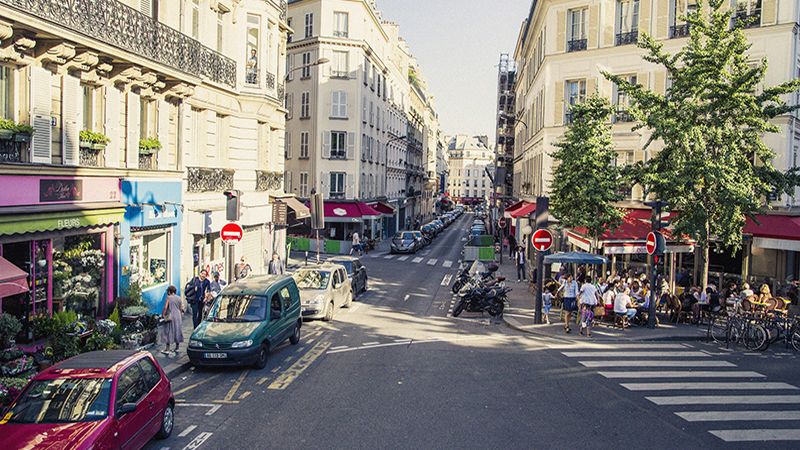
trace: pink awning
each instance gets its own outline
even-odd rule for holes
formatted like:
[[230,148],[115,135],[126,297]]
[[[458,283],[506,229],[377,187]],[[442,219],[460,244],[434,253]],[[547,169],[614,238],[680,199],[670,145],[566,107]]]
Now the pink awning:
[[19,294],[24,293],[29,291],[27,280],[28,274],[4,258],[0,257],[0,298],[6,297]]
[[365,218],[371,219],[383,215],[363,202],[338,202],[326,201],[324,205],[325,215],[326,221],[334,221],[357,222]]

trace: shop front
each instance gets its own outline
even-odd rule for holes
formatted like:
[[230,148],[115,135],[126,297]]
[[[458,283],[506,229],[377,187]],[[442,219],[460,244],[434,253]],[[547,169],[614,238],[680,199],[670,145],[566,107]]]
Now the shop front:
[[114,178],[19,176],[1,176],[0,184],[14,188],[0,191],[0,248],[0,276],[3,280],[0,292],[0,311],[14,315],[25,323],[36,314],[51,314],[62,311],[72,311],[82,317],[104,317],[109,313],[108,306],[114,299],[115,236],[124,216],[124,209],[120,201],[119,180]]
[[122,201],[125,205],[125,217],[120,227],[121,235],[120,243],[118,297],[141,296],[143,303],[154,313],[160,313],[168,285],[181,286],[180,269],[181,233],[181,225],[183,217],[182,194],[182,186],[180,181],[147,180],[140,179],[124,179],[121,184]]

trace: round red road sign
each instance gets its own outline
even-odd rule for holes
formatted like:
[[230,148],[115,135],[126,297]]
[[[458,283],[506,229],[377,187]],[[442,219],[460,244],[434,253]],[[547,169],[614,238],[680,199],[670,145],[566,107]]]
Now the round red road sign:
[[646,249],[648,254],[651,255],[655,254],[657,247],[657,238],[655,232],[649,232],[647,236],[646,243]]
[[553,235],[549,230],[545,229],[538,229],[532,234],[531,240],[533,247],[538,251],[546,251],[550,249],[553,243]]
[[223,226],[221,230],[221,239],[225,242],[229,244],[235,244],[241,241],[243,234],[243,228],[239,224],[234,222],[230,222]]

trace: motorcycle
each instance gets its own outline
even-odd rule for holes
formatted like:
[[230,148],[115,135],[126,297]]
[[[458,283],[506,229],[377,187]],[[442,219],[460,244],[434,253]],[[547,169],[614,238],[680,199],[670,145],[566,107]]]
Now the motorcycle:
[[513,289],[496,284],[504,281],[501,276],[497,282],[493,282],[492,285],[485,287],[475,287],[460,293],[460,298],[452,313],[453,317],[458,317],[463,311],[472,312],[487,312],[493,317],[497,317],[502,315],[507,301],[507,294]]
[[470,266],[464,267],[461,271],[455,278],[455,280],[451,289],[453,293],[458,293],[466,286],[476,286],[485,283],[494,278],[494,274],[499,268],[496,264],[492,263],[488,265],[486,272],[471,274]]

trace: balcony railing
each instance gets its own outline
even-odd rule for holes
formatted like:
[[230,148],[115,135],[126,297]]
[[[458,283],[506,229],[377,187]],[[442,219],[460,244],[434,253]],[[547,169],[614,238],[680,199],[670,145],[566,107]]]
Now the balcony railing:
[[633,44],[637,43],[638,39],[638,30],[628,32],[620,33],[616,33],[616,46]]
[[343,192],[330,192],[329,194],[329,198],[332,199],[345,199],[345,193]]
[[348,38],[348,32],[346,31],[338,30],[334,30],[333,33],[334,37],[347,38]]
[[572,52],[586,50],[587,48],[587,39],[575,39],[567,41],[567,51]]
[[188,192],[194,193],[207,192],[220,192],[233,189],[234,183],[234,170],[215,168],[210,168],[188,167]]
[[265,191],[280,190],[283,179],[283,173],[279,172],[272,172],[257,170],[256,173],[256,191],[264,192]]
[[689,26],[688,22],[683,24],[677,24],[670,27],[670,38],[679,38],[684,37],[689,35]]
[[761,20],[761,10],[757,10],[748,14],[746,11],[737,11],[734,16],[737,21],[745,23],[744,28],[750,28],[759,27]]
[[281,21],[286,22],[287,18],[288,10],[288,4],[286,0],[280,0],[280,13],[279,17]]
[[269,89],[274,89],[275,87],[275,80],[276,82],[275,74],[271,73],[272,72],[267,72],[266,75],[266,87]]
[[245,76],[245,84],[251,86],[256,86],[256,87],[260,86],[260,69],[256,68],[247,68]]
[[284,83],[278,83],[277,90],[277,97],[282,101],[284,101],[285,95],[285,87]]
[[144,170],[157,170],[157,154],[153,153],[145,154],[140,153],[139,156],[138,165],[139,169]]
[[0,3],[17,9],[24,13],[55,24],[110,45],[146,58],[158,63],[197,77],[204,77],[214,82],[236,87],[236,66],[235,61],[203,45],[198,41],[116,0],[76,0],[64,1],[42,0],[0,0]]
[[[17,142],[12,138],[8,139],[0,139],[0,164],[12,162],[15,163],[22,162],[22,156],[27,148],[28,143]],[[23,144],[25,147],[23,150]]]
[[616,123],[632,122],[636,120],[634,118],[627,109],[617,109],[613,116],[613,122]]
[[[94,149],[83,147],[79,147],[79,158],[80,166],[89,167],[103,167],[102,152]],[[141,162],[141,156],[140,159]]]

